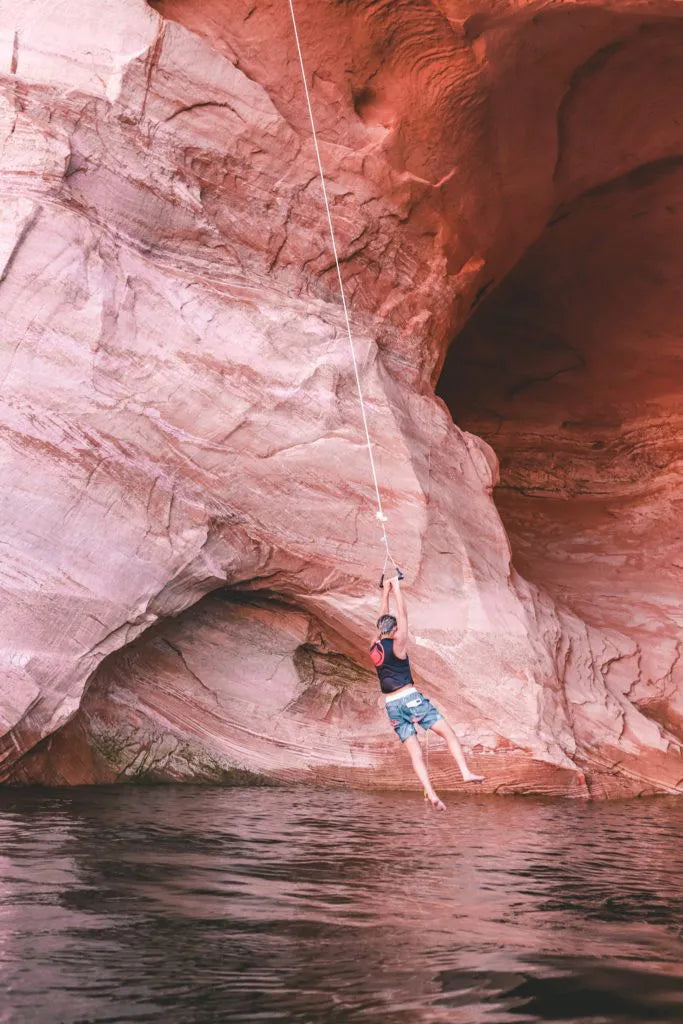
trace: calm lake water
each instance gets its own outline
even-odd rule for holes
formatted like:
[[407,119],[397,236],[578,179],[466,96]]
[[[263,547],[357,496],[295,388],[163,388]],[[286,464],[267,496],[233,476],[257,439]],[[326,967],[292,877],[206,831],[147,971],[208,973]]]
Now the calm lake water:
[[4,988],[0,1022],[296,1022],[511,1022],[564,1021],[606,1024],[683,1020],[683,802],[672,799],[592,804],[512,798],[450,798],[448,814],[435,815],[417,794],[358,794],[287,789],[219,789],[172,787],[94,789],[49,792],[0,790],[0,975]]

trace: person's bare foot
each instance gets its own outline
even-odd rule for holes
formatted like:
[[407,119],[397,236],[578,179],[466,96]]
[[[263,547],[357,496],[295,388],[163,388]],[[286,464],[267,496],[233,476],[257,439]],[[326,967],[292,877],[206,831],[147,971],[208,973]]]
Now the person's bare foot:
[[463,775],[463,781],[467,783],[480,783],[485,781],[485,777],[469,772]]
[[442,811],[446,811],[446,806],[435,793],[433,796],[428,796],[427,798],[435,810]]

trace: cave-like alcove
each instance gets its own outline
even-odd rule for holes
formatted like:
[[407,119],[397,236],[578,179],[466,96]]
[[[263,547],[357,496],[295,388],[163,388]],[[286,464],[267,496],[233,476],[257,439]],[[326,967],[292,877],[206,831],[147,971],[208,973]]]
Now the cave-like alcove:
[[438,388],[458,424],[488,440],[500,459],[500,481],[495,498],[511,539],[517,568],[592,623],[667,646],[678,634],[677,614],[680,595],[681,417],[683,288],[683,157],[672,156],[646,165],[591,190],[558,211],[539,238],[501,284],[484,299],[450,349]]

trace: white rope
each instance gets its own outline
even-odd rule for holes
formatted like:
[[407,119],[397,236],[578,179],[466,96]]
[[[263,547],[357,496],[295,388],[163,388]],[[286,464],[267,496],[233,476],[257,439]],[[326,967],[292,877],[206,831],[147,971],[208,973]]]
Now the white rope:
[[383,510],[375,463],[356,356],[337,249],[335,236],[328,199],[325,179],[307,81],[306,74],[293,4],[293,0],[289,0],[289,4],[299,62],[311,127],[332,247],[337,273],[342,304],[361,411],[363,425],[377,502],[376,517],[380,523],[382,535],[388,558],[393,562],[390,554],[385,524],[388,520]]

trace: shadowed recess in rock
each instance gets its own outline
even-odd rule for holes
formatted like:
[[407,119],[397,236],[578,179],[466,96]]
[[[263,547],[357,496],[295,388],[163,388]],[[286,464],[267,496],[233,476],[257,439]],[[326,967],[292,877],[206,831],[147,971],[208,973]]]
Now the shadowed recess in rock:
[[629,638],[622,656],[608,669],[614,686],[627,685],[629,698],[683,740],[683,711],[679,657],[682,569],[680,550],[682,512],[683,350],[680,325],[683,320],[683,261],[678,240],[683,229],[683,161],[673,158],[646,166],[590,191],[562,210],[508,278],[484,302],[474,318],[454,342],[438,388],[459,423],[486,438],[499,456],[501,476],[495,499],[512,540],[515,565],[593,626]]

